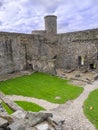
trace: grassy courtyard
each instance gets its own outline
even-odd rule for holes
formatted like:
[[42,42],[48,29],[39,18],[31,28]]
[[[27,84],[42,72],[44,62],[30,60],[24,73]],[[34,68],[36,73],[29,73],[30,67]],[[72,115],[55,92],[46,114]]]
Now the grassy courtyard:
[[[46,110],[44,108],[34,103],[23,101],[15,101],[15,103],[21,107],[26,111],[38,112],[42,110]],[[8,114],[12,114],[14,112],[8,105],[3,102],[2,101],[2,105]]]
[[66,102],[66,101],[74,99],[80,95],[81,92],[82,94],[83,89],[82,87],[78,87],[68,83],[70,81],[62,79],[61,79],[57,77],[42,73],[35,73],[33,74],[16,78],[12,79],[2,82],[0,82],[0,91],[1,91],[8,95],[21,95],[31,97],[35,97],[35,98],[47,100],[47,101],[55,103],[59,103],[61,104]]
[[19,105],[21,107],[26,111],[38,112],[42,110],[46,110],[44,108],[34,103],[23,101],[15,101],[15,103]]
[[98,130],[98,89],[95,90],[89,94],[88,99],[85,101],[84,106],[84,112],[86,116],[95,126],[97,130]]

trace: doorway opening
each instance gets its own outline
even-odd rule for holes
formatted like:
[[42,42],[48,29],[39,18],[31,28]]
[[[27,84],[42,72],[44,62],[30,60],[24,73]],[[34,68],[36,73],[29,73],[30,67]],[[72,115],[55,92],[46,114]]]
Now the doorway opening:
[[83,66],[84,64],[84,57],[80,56],[78,56],[78,64],[79,66]]
[[93,63],[89,65],[91,67],[89,68],[93,70],[96,69],[96,64]]

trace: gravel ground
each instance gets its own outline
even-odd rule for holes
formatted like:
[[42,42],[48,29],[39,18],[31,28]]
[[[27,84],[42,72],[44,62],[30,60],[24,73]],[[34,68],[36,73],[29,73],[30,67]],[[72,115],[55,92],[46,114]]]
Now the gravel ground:
[[38,99],[34,98],[21,96],[14,95],[10,96],[12,95],[8,95],[5,97],[13,101],[26,101],[30,102],[35,103],[43,107],[47,110],[53,109],[58,107],[59,105],[60,104],[51,103],[42,99]]
[[[14,101],[15,100],[27,101],[36,103],[40,105],[41,106],[42,106],[48,110],[46,111],[53,113],[54,117],[53,117],[55,121],[65,120],[66,127],[67,126],[70,128],[67,130],[96,130],[95,128],[88,120],[85,116],[83,112],[83,104],[84,102],[87,98],[90,92],[98,88],[98,81],[96,81],[91,84],[87,84],[84,88],[84,90],[82,94],[76,99],[72,101],[68,101],[67,103],[59,105],[60,104],[55,104],[45,101],[41,99],[32,98],[28,97],[18,96],[15,95],[11,96],[7,96],[8,99],[9,97],[9,99]],[[74,129],[71,129],[72,128]]]
[[61,105],[55,109],[50,111],[52,112],[54,116],[54,120],[58,120],[57,121],[61,120],[65,120],[65,122],[67,126],[72,126],[70,127],[74,129],[72,130],[96,130],[95,128],[88,120],[85,116],[83,112],[83,104],[84,102],[87,98],[89,93],[94,90],[98,88],[98,81],[95,81],[92,85],[88,84],[84,87],[84,91],[77,99],[73,101],[69,101],[65,104]]

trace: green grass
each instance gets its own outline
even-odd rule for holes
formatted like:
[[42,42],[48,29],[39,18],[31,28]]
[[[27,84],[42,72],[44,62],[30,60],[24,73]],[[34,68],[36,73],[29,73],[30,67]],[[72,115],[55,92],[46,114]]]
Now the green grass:
[[90,121],[94,124],[97,130],[98,130],[98,89],[95,90],[89,94],[88,98],[87,99],[84,103],[84,112],[87,117],[89,120]]
[[[68,83],[68,80],[64,80],[57,77],[42,73],[36,73],[29,75],[20,77],[13,79],[8,80],[4,82],[0,82],[0,91],[4,92],[6,94],[11,95],[15,94],[16,95],[21,95],[31,97],[33,97],[46,100],[55,103],[64,103],[68,100],[70,100],[74,99],[79,96],[83,89],[82,87],[73,86],[73,85]],[[56,99],[57,96],[61,97],[59,98],[61,99]]]
[[3,102],[2,101],[2,105],[8,114],[12,114],[14,112],[11,108],[10,109],[8,105]]
[[15,103],[16,103],[26,111],[38,112],[42,110],[46,110],[44,108],[34,103],[23,101],[15,101]]

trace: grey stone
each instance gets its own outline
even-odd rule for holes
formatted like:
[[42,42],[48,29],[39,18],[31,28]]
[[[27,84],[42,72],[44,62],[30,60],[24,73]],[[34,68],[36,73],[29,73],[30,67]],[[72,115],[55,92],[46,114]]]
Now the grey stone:
[[8,125],[8,121],[2,118],[0,118],[0,128],[6,128]]
[[7,98],[5,97],[7,96],[3,97],[5,96],[1,97],[4,102],[14,111],[21,110],[22,112],[23,109],[16,104],[16,103],[11,100],[10,100]]
[[56,130],[64,130],[63,127],[63,125],[65,121],[63,120],[64,121],[59,121],[55,127]]
[[18,119],[24,119],[26,115],[27,112],[19,110],[18,110],[11,115],[15,117]]
[[26,130],[26,127],[21,125],[22,126],[19,126],[18,130]]
[[49,130],[49,128],[48,124],[44,123],[45,124],[40,124],[35,127],[39,130]]
[[13,123],[14,121],[13,117],[7,114],[0,114],[0,118],[2,118],[8,121],[9,124]]
[[97,80],[98,79],[98,75],[97,73],[94,77],[94,80]]
[[57,33],[57,16],[52,15],[49,15],[44,17],[45,19],[45,28],[46,32],[48,35],[52,35]]
[[80,74],[76,74],[75,77],[81,77],[81,75]]
[[2,128],[0,128],[0,130],[5,130]]
[[31,126],[31,127],[36,125],[48,119],[48,118],[54,116],[50,113],[44,113],[40,112],[38,113],[34,113],[28,112],[25,118],[26,120],[27,118],[28,125]]
[[15,130],[25,130],[25,125],[23,120],[20,120],[16,121],[8,126],[8,129]]
[[26,128],[26,130],[39,130],[37,128],[33,127],[28,127],[30,128]]

